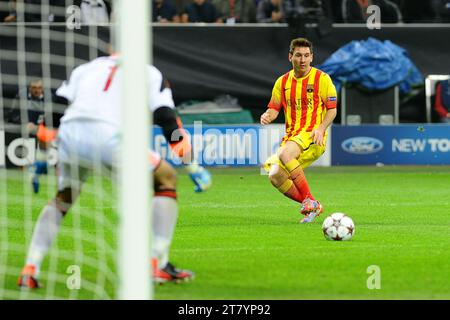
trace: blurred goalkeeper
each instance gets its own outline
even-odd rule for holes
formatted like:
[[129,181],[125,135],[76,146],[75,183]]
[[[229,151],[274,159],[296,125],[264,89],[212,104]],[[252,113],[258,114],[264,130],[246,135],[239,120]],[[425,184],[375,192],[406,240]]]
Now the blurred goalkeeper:
[[326,131],[333,121],[336,115],[337,96],[335,88],[329,75],[311,66],[313,58],[313,48],[311,42],[303,38],[298,38],[291,41],[289,52],[289,60],[292,64],[293,69],[278,78],[275,83],[267,110],[261,117],[261,124],[266,125],[275,120],[282,108],[285,114],[286,124],[286,133],[276,154],[272,155],[266,162],[264,166],[269,173],[269,178],[273,186],[286,196],[295,201],[301,203],[300,213],[304,216],[300,223],[310,223],[323,211],[323,207],[312,195],[303,170],[316,160],[324,153],[327,136]]
[[[119,58],[116,54],[106,57],[101,57],[74,69],[68,82],[64,82],[56,94],[65,98],[71,103],[61,120],[58,135],[58,190],[55,197],[42,210],[34,230],[25,265],[18,280],[19,287],[39,288],[38,280],[41,266],[45,256],[57,235],[62,220],[78,197],[91,169],[97,164],[113,169],[117,167],[119,154],[119,135],[121,115],[120,94],[121,70],[118,66]],[[158,282],[191,280],[194,275],[191,271],[177,269],[169,260],[169,251],[178,215],[176,184],[176,171],[156,153],[149,150],[149,165],[154,171],[153,226],[152,259],[154,280]],[[151,110],[167,107],[171,109],[174,104],[170,88],[165,88],[161,72],[153,66],[149,66],[149,106]]]

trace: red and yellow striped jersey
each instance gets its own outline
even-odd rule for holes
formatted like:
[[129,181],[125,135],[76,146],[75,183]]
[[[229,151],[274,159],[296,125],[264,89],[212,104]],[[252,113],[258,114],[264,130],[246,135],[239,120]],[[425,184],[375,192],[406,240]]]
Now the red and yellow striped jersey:
[[278,78],[272,91],[272,97],[267,107],[280,111],[282,107],[285,113],[286,125],[286,137],[298,135],[301,132],[311,132],[321,124],[326,112],[324,112],[325,108],[329,109],[336,108],[337,102],[337,96],[335,87],[329,75],[316,68],[312,67],[308,74],[301,78],[294,77],[294,69]]

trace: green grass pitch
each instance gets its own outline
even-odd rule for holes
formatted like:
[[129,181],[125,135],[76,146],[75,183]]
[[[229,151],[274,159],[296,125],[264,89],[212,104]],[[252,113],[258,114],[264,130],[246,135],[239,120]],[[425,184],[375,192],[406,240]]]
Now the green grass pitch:
[[[195,194],[191,183],[184,171],[180,171],[178,191],[180,213],[171,252],[171,261],[178,266],[191,269],[196,273],[196,280],[178,285],[170,283],[155,287],[155,299],[450,299],[450,167],[386,167],[351,167],[307,168],[306,175],[313,193],[324,205],[325,211],[313,224],[299,225],[299,205],[281,195],[257,169],[212,169],[214,184],[211,190],[202,194]],[[113,276],[108,276],[114,269],[111,262],[114,258],[114,217],[99,221],[99,214],[88,214],[100,205],[105,216],[113,216],[109,197],[99,202],[98,195],[89,191],[95,180],[91,178],[73,213],[66,218],[64,225],[81,225],[81,240],[74,242],[70,227],[62,231],[55,245],[63,253],[46,259],[42,276],[51,277],[44,270],[50,266],[57,271],[57,284],[50,289],[54,297],[90,299],[103,290],[112,298],[115,284]],[[15,283],[22,264],[29,235],[25,237],[22,231],[25,206],[34,220],[54,189],[51,179],[43,179],[42,193],[35,197],[28,189],[28,185],[20,180],[18,171],[9,170],[7,184],[0,182],[0,188],[9,195],[0,197],[2,225],[1,237],[2,253],[0,264],[2,298],[40,298],[47,289],[40,289],[30,295],[20,295]],[[344,212],[354,220],[357,229],[353,239],[347,242],[327,241],[322,234],[321,225],[325,217],[334,212]],[[69,291],[65,285],[68,265],[77,264],[79,258],[70,254],[76,246],[92,258],[83,260],[81,290]],[[98,235],[98,225],[109,226],[102,236],[106,238],[108,255],[88,241]],[[378,266],[380,273],[380,289],[369,289],[367,285],[376,275],[371,272],[370,266]],[[106,257],[107,263],[101,266],[102,272],[97,272],[94,259]],[[108,181],[101,183],[111,196],[111,186]],[[24,204],[22,200],[24,192],[33,199]],[[5,214],[11,224],[5,224]],[[92,284],[101,281],[101,287]]]

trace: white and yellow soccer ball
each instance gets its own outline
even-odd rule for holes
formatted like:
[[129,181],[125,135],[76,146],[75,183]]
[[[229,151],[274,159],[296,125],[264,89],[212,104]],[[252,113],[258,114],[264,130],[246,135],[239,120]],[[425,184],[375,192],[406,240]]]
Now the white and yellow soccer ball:
[[348,216],[343,213],[337,212],[327,217],[324,221],[322,227],[323,232],[325,237],[329,240],[343,241],[350,240],[353,236],[355,232],[355,226],[353,220]]

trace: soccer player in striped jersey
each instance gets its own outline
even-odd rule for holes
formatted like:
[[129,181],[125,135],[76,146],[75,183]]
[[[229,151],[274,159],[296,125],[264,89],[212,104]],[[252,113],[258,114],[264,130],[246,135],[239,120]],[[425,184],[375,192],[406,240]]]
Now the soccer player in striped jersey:
[[336,115],[337,96],[335,87],[329,75],[311,66],[313,59],[313,44],[305,38],[298,38],[291,41],[289,53],[289,60],[292,64],[293,69],[278,78],[275,83],[267,111],[261,115],[260,121],[262,125],[267,125],[276,119],[279,113],[283,109],[286,121],[286,133],[276,154],[272,155],[263,166],[269,173],[269,178],[273,186],[286,196],[295,201],[301,203],[300,213],[304,216],[300,223],[309,223],[323,211],[323,207],[312,195],[303,170],[324,153],[327,136],[327,129],[333,121]]
[[[112,55],[95,59],[74,69],[68,82],[63,83],[56,94],[67,99],[70,104],[61,120],[61,124],[58,133],[58,190],[55,197],[42,209],[34,230],[24,267],[18,279],[18,286],[32,288],[39,288],[38,280],[41,266],[45,256],[56,237],[63,219],[78,197],[91,169],[97,164],[116,170],[120,153],[120,134],[121,112],[120,86],[122,75],[119,56]],[[176,170],[155,152],[149,150],[149,166],[154,172],[153,222],[152,260],[154,281],[159,282],[173,281],[178,282],[192,279],[194,275],[191,271],[177,269],[169,260],[169,252],[178,216],[176,185]],[[162,86],[163,77],[160,71],[153,66],[148,66],[149,97],[148,106],[151,111],[161,107],[174,107],[171,90]]]

